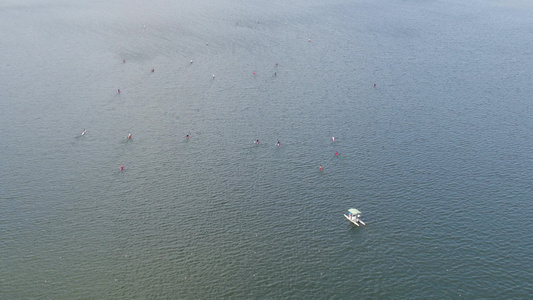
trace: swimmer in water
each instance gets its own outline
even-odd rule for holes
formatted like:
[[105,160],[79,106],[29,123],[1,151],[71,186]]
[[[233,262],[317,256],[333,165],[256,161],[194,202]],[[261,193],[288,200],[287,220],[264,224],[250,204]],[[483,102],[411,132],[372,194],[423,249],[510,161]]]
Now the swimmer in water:
[[191,59],[190,64],[193,64],[193,60],[192,61]]
[[120,88],[119,90],[118,88],[118,94],[122,93],[121,92]]
[[120,167],[120,171],[121,171],[125,168],[124,167],[122,164]]
[[253,73],[254,77],[256,74],[255,70]]
[[186,137],[187,141],[189,139],[189,135],[187,133]]
[[276,73],[275,71],[274,76],[277,76],[277,72]]
[[123,63],[126,63],[126,61],[127,60],[123,59]]
[[278,139],[277,145],[279,148],[280,144],[279,140]]
[[85,129],[84,129],[81,134],[82,136],[85,135],[86,131]]
[[215,75],[212,75],[212,78],[215,79]]
[[278,67],[278,63],[276,61],[275,67]]
[[254,142],[257,144],[259,144],[259,140],[258,139]]
[[335,140],[335,138],[333,136],[332,139],[333,143]]
[[320,164],[319,169],[321,173],[323,170],[322,166]]
[[339,155],[337,151],[335,151],[335,155],[338,156]]
[[129,133],[127,137],[128,140],[131,139],[131,133]]
[[151,71],[153,74],[155,72],[154,68],[152,68]]
[[374,85],[374,88],[376,88],[376,84],[374,83],[373,87]]

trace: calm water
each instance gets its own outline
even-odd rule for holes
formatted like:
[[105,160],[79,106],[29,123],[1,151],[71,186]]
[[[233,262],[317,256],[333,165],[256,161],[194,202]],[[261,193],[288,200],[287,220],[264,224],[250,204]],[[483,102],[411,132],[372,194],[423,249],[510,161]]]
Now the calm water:
[[[0,3],[0,154],[0,299],[236,299],[469,298],[530,298],[533,294],[533,205],[532,200],[533,154],[533,5],[526,1],[363,1],[261,1],[127,1],[7,0]],[[351,206],[362,210],[367,226],[355,228],[342,215]]]

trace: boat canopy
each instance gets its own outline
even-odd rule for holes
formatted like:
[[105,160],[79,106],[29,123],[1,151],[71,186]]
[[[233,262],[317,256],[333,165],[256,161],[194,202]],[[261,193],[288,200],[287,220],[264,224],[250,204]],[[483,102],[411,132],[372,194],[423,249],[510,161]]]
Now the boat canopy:
[[360,211],[354,208],[352,208],[348,210],[351,214],[356,215],[360,215],[361,213]]

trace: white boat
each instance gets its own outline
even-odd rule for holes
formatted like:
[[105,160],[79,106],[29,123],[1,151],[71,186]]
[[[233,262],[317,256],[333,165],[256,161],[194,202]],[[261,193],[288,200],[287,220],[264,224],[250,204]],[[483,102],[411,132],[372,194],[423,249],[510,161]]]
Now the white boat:
[[352,208],[348,210],[349,214],[348,215],[344,214],[344,215],[349,221],[357,226],[360,226],[360,224],[365,225],[365,223],[360,219],[361,215],[361,212],[358,210],[354,208]]

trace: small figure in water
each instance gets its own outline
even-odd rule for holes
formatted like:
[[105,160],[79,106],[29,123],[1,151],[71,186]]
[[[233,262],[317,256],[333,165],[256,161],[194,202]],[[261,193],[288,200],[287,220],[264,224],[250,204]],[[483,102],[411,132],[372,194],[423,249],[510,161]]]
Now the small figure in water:
[[215,79],[215,75],[212,75],[212,78]]
[[190,64],[193,64],[193,60],[192,61],[191,59]]
[[276,61],[275,67],[278,67],[278,63]]
[[323,170],[322,166],[320,164],[319,169],[321,173]]
[[122,93],[121,92],[120,88],[119,90],[118,88],[118,94]]
[[376,84],[374,83],[373,87],[374,85],[374,88],[376,88]]
[[279,140],[278,139],[277,145],[279,148],[280,144]]
[[120,171],[121,171],[125,168],[124,167],[122,164],[120,167]]
[[338,156],[339,155],[337,151],[335,151],[335,155]]
[[131,139],[131,133],[129,133],[127,137],[128,140]]
[[274,76],[277,76],[277,72],[276,73],[275,71]]
[[155,72],[154,68],[152,68],[151,71],[153,74]]
[[85,129],[84,129],[81,134],[82,136],[85,135],[86,131]]
[[189,139],[189,135],[187,133],[186,138],[188,141]]
[[123,59],[123,63],[126,63],[126,61],[127,60]]
[[333,143],[335,140],[335,138],[333,136],[332,139]]
[[259,140],[258,139],[254,142],[257,144],[259,144]]
[[253,73],[254,77],[256,74],[255,70]]

